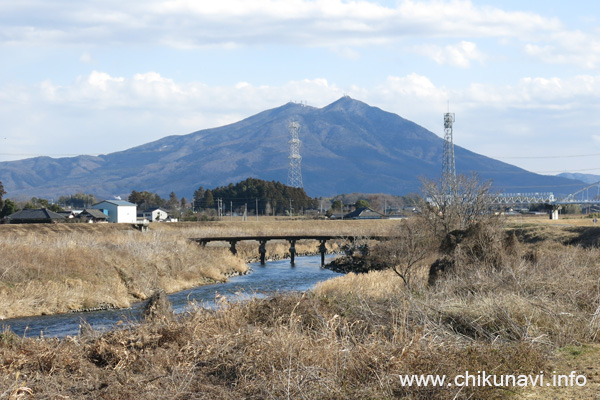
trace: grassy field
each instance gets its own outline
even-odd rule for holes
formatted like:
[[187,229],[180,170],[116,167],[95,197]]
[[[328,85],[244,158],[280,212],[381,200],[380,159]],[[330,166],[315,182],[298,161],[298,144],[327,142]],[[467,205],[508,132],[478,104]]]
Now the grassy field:
[[[598,398],[600,335],[600,251],[598,247],[600,228],[585,220],[563,220],[558,224],[541,219],[509,220],[503,225],[491,227],[453,250],[457,266],[432,285],[427,285],[429,265],[439,256],[435,251],[416,265],[410,291],[390,269],[362,274],[351,273],[322,283],[308,293],[283,295],[233,304],[223,298],[216,310],[196,309],[176,318],[169,315],[130,329],[100,335],[93,332],[64,340],[19,338],[7,331],[0,336],[0,398],[97,398],[107,399],[274,398],[343,399],[347,398],[470,399],[547,399]],[[85,243],[85,232],[39,235],[23,232],[6,237],[38,237],[27,241],[33,246],[38,242],[55,245],[54,236],[81,240],[74,248],[99,246],[101,253],[122,247],[130,254],[144,253],[168,238],[230,232],[242,235],[270,229],[288,233],[323,233],[333,226],[346,234],[395,232],[403,226],[398,222],[337,221],[335,226],[326,222],[272,221],[272,227],[216,223],[204,225],[162,225],[149,235],[131,231],[103,232],[110,240]],[[466,371],[493,374],[564,374],[575,373],[586,377],[586,386],[576,387],[405,386],[400,383],[400,374],[435,374],[453,377]],[[224,257],[223,249],[192,248],[197,256],[209,251]],[[65,244],[51,260],[72,257]],[[130,237],[145,243],[140,251],[123,238]],[[255,245],[248,245],[246,256],[251,257]],[[187,241],[181,241],[182,250],[190,251]],[[187,258],[160,261],[169,264]]]
[[[58,224],[0,225],[0,318],[68,312],[73,310],[103,307],[128,307],[132,302],[145,299],[157,289],[162,289],[169,293],[204,284],[225,281],[229,275],[247,271],[246,261],[256,260],[259,256],[256,242],[241,242],[237,247],[240,257],[231,256],[226,243],[218,243],[202,248],[188,239],[202,236],[279,234],[326,234],[337,232],[341,235],[371,234],[389,230],[395,224],[388,221],[371,222],[355,221],[279,221],[271,218],[255,222],[208,222],[202,223],[152,224],[149,232],[139,232],[127,224]],[[288,254],[289,245],[285,242],[268,242],[267,253],[270,258],[281,258]],[[316,253],[317,243],[301,242],[297,246],[298,254]],[[333,251],[337,244],[332,242],[330,246]]]

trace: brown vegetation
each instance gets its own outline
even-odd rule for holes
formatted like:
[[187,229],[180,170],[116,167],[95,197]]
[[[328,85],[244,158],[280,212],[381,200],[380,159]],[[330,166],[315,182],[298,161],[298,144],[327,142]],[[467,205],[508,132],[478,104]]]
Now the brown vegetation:
[[243,261],[231,255],[225,248],[204,249],[189,241],[185,235],[167,230],[154,230],[144,233],[117,225],[62,224],[56,225],[0,226],[0,246],[2,254],[0,258],[0,316],[4,318],[27,315],[48,314],[101,307],[126,307],[135,301],[143,300],[158,289],[172,292],[203,284],[226,280],[228,274],[245,272],[248,268]]
[[[495,374],[536,374],[542,371],[565,371],[552,356],[558,348],[567,349],[596,344],[600,338],[600,273],[597,229],[571,232],[569,227],[552,227],[566,235],[545,232],[545,228],[519,227],[506,233],[502,226],[482,226],[444,249],[455,265],[431,286],[427,285],[429,265],[439,254],[433,252],[411,265],[409,288],[392,269],[348,275],[320,283],[311,293],[291,294],[233,304],[223,298],[215,310],[197,309],[176,319],[158,317],[133,328],[101,334],[89,334],[63,340],[19,338],[7,331],[0,335],[0,398],[12,397],[135,399],[172,398],[331,398],[485,399],[546,396],[548,390],[536,388],[450,387],[402,387],[399,374],[445,374],[451,377],[466,371],[484,371]],[[577,363],[578,373],[593,377],[587,369],[598,357],[589,357],[585,363]],[[573,398],[595,393],[570,389],[566,393]],[[553,398],[561,398],[560,388],[550,392]]]
[[[242,242],[238,244],[238,258],[230,254],[228,244],[218,243],[203,248],[188,239],[205,236],[278,234],[329,234],[333,231],[346,235],[358,233],[373,234],[390,225],[390,221],[365,222],[361,221],[281,221],[269,219],[256,222],[225,221],[201,223],[153,224],[149,232],[139,232],[127,224],[56,224],[0,225],[0,318],[59,313],[82,309],[128,307],[133,302],[145,299],[159,288],[169,293],[204,284],[225,281],[229,275],[247,271],[246,261],[259,259],[258,246],[255,242]],[[267,254],[271,259],[284,257],[290,252],[287,242],[268,242]],[[297,243],[298,254],[315,254],[318,244],[308,241]],[[331,243],[329,248],[334,249],[337,244]]]

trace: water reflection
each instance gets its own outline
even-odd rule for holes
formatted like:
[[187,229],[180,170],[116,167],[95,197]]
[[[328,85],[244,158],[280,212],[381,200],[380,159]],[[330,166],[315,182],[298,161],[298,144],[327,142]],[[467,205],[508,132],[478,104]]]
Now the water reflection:
[[[213,307],[220,297],[224,296],[229,301],[241,301],[248,298],[258,296],[267,296],[275,292],[300,291],[306,291],[319,282],[341,274],[320,268],[320,256],[296,257],[295,267],[291,267],[289,260],[272,261],[263,266],[258,263],[249,264],[254,271],[247,275],[231,278],[228,283],[203,286],[172,294],[168,296],[173,308],[176,313],[184,313],[193,302],[207,307]],[[74,313],[55,315],[18,318],[2,321],[0,325],[3,330],[9,328],[19,336],[34,337],[38,336],[51,337],[62,337],[78,334],[82,320],[87,322],[94,330],[104,331],[117,327],[124,327],[139,322],[143,303],[137,303],[129,309],[123,310],[107,310],[82,313]]]

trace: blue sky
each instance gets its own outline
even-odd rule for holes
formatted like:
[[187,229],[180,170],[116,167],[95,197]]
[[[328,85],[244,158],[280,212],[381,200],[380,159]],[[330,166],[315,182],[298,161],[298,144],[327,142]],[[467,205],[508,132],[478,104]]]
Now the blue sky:
[[320,108],[346,95],[405,117],[443,136],[443,114],[449,106],[456,115],[454,130],[455,143],[471,150],[540,173],[578,172],[600,174],[600,3],[589,1],[458,1],[224,0],[216,1],[148,0],[143,2],[40,0],[0,1],[0,161],[46,155],[54,157],[83,154],[101,154],[121,150],[164,137],[224,125],[295,100]]

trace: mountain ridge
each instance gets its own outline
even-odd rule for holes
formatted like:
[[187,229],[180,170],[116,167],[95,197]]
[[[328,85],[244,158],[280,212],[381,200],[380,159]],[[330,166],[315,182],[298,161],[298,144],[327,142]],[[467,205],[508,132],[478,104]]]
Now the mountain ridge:
[[[173,135],[117,152],[96,156],[85,155],[65,158],[40,157],[0,163],[0,178],[9,197],[45,197],[82,192],[94,194],[99,197],[126,196],[133,190],[146,190],[166,196],[172,191],[187,198],[200,186],[211,188],[241,181],[249,177],[286,183],[289,151],[287,124],[292,121],[299,121],[303,178],[307,194],[314,197],[353,192],[403,194],[420,191],[419,177],[438,178],[441,170],[443,139],[417,124],[398,115],[345,96],[322,108],[318,108],[292,103],[264,111],[234,123],[181,135]],[[495,188],[515,192],[533,191],[538,192],[565,189],[565,194],[575,191],[582,182],[565,178],[534,174],[517,167],[477,154],[459,146],[455,146],[457,173],[477,172],[482,180],[492,179]]]

